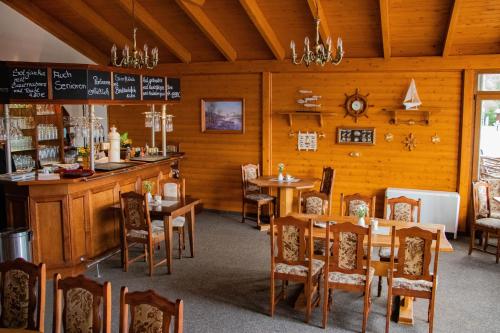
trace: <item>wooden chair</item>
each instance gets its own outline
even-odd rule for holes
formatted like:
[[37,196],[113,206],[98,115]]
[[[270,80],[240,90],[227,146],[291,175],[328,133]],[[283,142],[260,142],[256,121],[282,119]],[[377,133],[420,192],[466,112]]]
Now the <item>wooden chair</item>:
[[262,193],[262,189],[259,187],[250,183],[249,184],[249,180],[255,179],[260,176],[260,167],[258,163],[257,165],[251,164],[241,165],[242,185],[242,223],[244,223],[246,218],[245,213],[246,204],[257,205],[257,228],[262,229],[261,221],[260,217],[261,211],[261,206],[269,205],[269,208],[273,207],[273,211],[276,215],[276,198],[267,194]]
[[[473,205],[473,219],[470,227],[471,229],[469,252],[470,256],[473,250],[480,250],[487,253],[496,254],[496,263],[499,264],[500,254],[500,218],[491,217],[490,204],[489,195],[490,197],[490,186],[487,182],[479,181],[473,183],[472,189]],[[487,251],[489,234],[495,235],[497,238],[497,246],[496,253],[489,252]],[[484,249],[476,248],[475,244],[476,232],[478,231],[482,232],[480,246],[484,237]]]
[[[154,247],[165,241],[164,222],[160,221],[151,222],[150,218],[148,202],[144,196],[134,192],[129,192],[121,194],[122,228],[122,234],[124,254],[124,271],[128,271],[128,265],[142,258],[146,259],[149,263],[149,275],[151,276],[155,267],[167,262],[166,258],[155,264],[154,261]],[[134,244],[143,244],[144,248],[144,254],[139,255],[129,261],[129,246]]]
[[[332,294],[334,289],[339,289],[354,292],[360,292],[364,293],[364,302],[362,332],[366,331],[367,322],[371,304],[371,285],[374,274],[374,268],[370,266],[371,258],[371,227],[364,227],[349,223],[341,223],[339,224],[330,224],[326,235],[326,243],[333,241],[333,255],[330,251],[326,251],[326,259],[324,285],[323,327],[326,328],[329,310],[333,302]],[[370,249],[365,252],[364,239],[367,238],[366,248]]]
[[[317,292],[317,298],[313,301],[312,297],[314,292],[319,286],[324,264],[323,260],[313,259],[313,244],[310,237],[305,237],[312,234],[313,224],[313,220],[302,220],[289,216],[275,219],[271,217],[271,228],[270,232],[271,242],[271,260],[270,315],[274,316],[275,307],[279,300],[286,298],[286,289],[289,281],[293,281],[305,284],[306,306],[306,317],[305,322],[309,322],[313,306],[319,304],[320,298],[319,289]],[[275,298],[275,280],[282,280],[282,289],[279,295]]]
[[[166,333],[170,332],[171,320],[174,316],[174,333],[183,333],[183,300],[177,299],[174,303],[157,294],[152,290],[140,292],[133,292],[129,293],[127,287],[122,287],[120,297],[120,333],[138,333],[145,332]],[[131,317],[130,324],[128,317],[130,311]]]
[[361,206],[365,206],[368,208],[368,212],[367,216],[371,217],[375,217],[375,210],[376,196],[365,196],[358,193],[350,195],[345,195],[341,192],[341,216],[356,216],[356,210]]
[[[385,198],[384,209],[384,219],[396,220],[406,222],[413,222],[420,223],[421,205],[421,199],[416,200],[402,196],[395,198]],[[379,248],[379,253],[380,261],[389,262],[390,258],[390,248],[386,247]],[[378,284],[377,297],[381,297],[382,285],[382,276],[379,276]],[[387,208],[389,208],[389,217],[387,217]],[[396,255],[397,258],[397,252]]]
[[[328,203],[328,210],[325,214],[331,215],[332,207],[332,199],[333,189],[335,177],[335,171],[332,167],[324,166],[323,169],[321,182],[319,192],[326,195]],[[299,206],[299,210],[303,203],[302,197],[307,193],[311,191],[309,191],[302,193],[301,190],[298,190]],[[315,190],[311,192],[316,192]]]
[[[415,222],[420,223],[421,205],[421,199],[416,200],[402,196],[395,198],[385,198],[384,209],[384,219],[396,220],[400,221],[409,222]],[[387,218],[387,210],[388,206],[390,212]]]
[[[324,215],[328,214],[329,210],[329,201],[328,197],[325,193],[321,193],[317,191],[310,191],[303,194],[301,203],[299,213],[311,214],[316,215]],[[325,249],[326,247],[323,239],[314,239],[314,253],[320,255],[324,255]]]
[[61,279],[61,274],[55,274],[54,279],[54,296],[53,333],[68,332],[91,332],[95,333],[100,332],[107,333],[111,333],[111,282],[105,282],[101,284],[82,275]]
[[45,264],[36,265],[26,261],[21,258],[11,261],[7,261],[0,263],[1,294],[1,304],[0,327],[7,328],[14,328],[38,331],[44,332],[46,273]]
[[[163,197],[172,198],[176,200],[183,199],[185,198],[185,178],[176,179],[170,178],[159,180],[159,192]],[[176,231],[178,235],[179,260],[182,258],[182,252],[185,248],[185,228],[186,220],[185,216],[179,216],[174,218],[172,222],[172,227],[175,233]],[[152,223],[160,223],[155,221]]]
[[[387,304],[386,333],[389,332],[392,307],[392,296],[399,296],[412,297],[429,299],[428,313],[429,333],[432,333],[433,328],[434,308],[435,298],[438,281],[438,268],[440,239],[439,232],[433,232],[416,227],[408,228],[397,230],[394,226],[391,231],[391,248],[390,267],[388,273],[388,291]],[[429,269],[432,258],[432,254],[431,247],[434,240],[435,242],[434,266],[432,274]],[[395,260],[396,238],[397,236],[399,243],[397,262]]]

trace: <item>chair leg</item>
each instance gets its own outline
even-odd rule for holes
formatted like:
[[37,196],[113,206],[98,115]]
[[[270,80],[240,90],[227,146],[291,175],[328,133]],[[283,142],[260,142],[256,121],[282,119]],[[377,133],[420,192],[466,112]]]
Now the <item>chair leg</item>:
[[242,218],[241,223],[244,223],[245,221],[245,203],[246,202],[242,201]]
[[178,235],[178,239],[179,255],[179,259],[182,259],[182,253],[183,243],[181,233],[183,233],[183,227],[178,227],[177,229]]
[[469,247],[469,251],[468,255],[471,255],[474,245],[475,239],[475,229],[473,225],[472,224],[471,229],[470,242]]
[[379,276],[378,281],[377,297],[381,297],[382,285],[382,276]]
[[370,307],[371,288],[366,292],[365,290],[364,300],[363,317],[362,332],[365,333],[367,324]]
[[484,244],[483,251],[486,251],[488,246],[489,237],[489,233],[487,232],[485,232],[485,240]]
[[499,263],[500,255],[500,236],[498,233],[497,235],[497,246],[496,261],[497,265]]
[[259,204],[257,204],[257,226],[260,227],[261,225],[260,217],[261,205]]
[[270,316],[272,317],[274,316],[275,306],[275,282],[274,275],[275,274],[271,273],[270,290]]
[[312,307],[312,283],[306,282],[305,293],[306,291],[306,315],[305,322],[308,323],[309,323],[311,315]]
[[153,248],[154,248],[153,244],[149,244],[148,246],[149,254],[149,275],[152,276],[154,267],[154,262],[153,258],[154,254]]
[[124,251],[124,265],[123,269],[125,273],[126,272],[128,271],[129,257],[129,253],[128,244],[125,240],[123,245]]
[[[326,330],[328,320],[328,316],[330,301],[331,300],[330,295],[330,290],[328,286],[328,282],[326,279],[324,282],[324,293],[323,298],[324,296],[323,311],[323,318],[322,325]],[[333,288],[332,291],[333,293]]]
[[390,285],[388,288],[387,304],[386,323],[386,327],[385,332],[388,333],[389,333],[391,316],[392,308],[392,289]]

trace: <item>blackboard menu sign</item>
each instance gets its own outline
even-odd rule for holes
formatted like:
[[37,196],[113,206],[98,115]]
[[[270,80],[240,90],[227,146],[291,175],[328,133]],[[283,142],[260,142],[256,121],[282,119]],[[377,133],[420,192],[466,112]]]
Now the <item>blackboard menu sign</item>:
[[142,76],[142,88],[143,100],[165,100],[166,92],[165,81],[165,77]]
[[178,78],[167,78],[167,100],[180,101],[181,97],[181,90],[180,79]]
[[4,104],[8,102],[9,94],[9,80],[8,69],[5,64],[0,62],[0,103]]
[[87,93],[88,99],[92,99],[111,100],[111,72],[106,72],[93,70],[89,70],[87,74],[87,86],[88,88]]
[[140,75],[131,74],[113,73],[114,89],[114,100],[140,100],[141,98]]
[[9,87],[10,91],[9,96],[12,99],[48,99],[48,77],[46,68],[37,68],[11,67],[8,72],[9,76]]
[[74,69],[52,68],[52,94],[54,100],[73,100],[71,99],[82,100],[87,99],[87,70],[83,69]]

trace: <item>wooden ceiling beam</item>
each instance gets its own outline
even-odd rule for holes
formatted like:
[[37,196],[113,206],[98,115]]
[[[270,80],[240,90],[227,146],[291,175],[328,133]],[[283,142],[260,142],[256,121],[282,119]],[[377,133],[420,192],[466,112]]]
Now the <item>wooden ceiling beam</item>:
[[[191,63],[191,54],[173,35],[164,28],[164,25],[157,21],[143,6],[136,2],[134,6],[135,16],[144,26],[160,40],[161,40],[168,49],[180,60],[184,63]],[[127,12],[132,13],[132,2],[129,0],[117,0],[119,3]]]
[[92,26],[98,30],[110,41],[116,44],[120,47],[127,45],[131,45],[132,41],[124,35],[105,19],[84,2],[81,0],[64,0],[64,3],[69,6]]
[[24,16],[50,33],[90,59],[98,64],[105,65],[109,65],[109,56],[103,53],[92,44],[88,42],[73,31],[35,5],[30,2],[10,0],[0,0]]
[[325,43],[327,39],[331,36],[330,29],[329,29],[327,17],[323,9],[321,2],[321,0],[307,0],[310,9],[313,16],[313,17],[321,19],[320,20],[320,25],[319,29],[320,35],[324,43]]
[[237,57],[237,53],[221,32],[206,14],[198,5],[194,4],[189,0],[176,0],[176,2],[186,13],[193,21],[204,33],[212,42],[225,57],[230,61],[235,61]]
[[444,41],[443,48],[442,56],[445,57],[449,55],[451,50],[451,44],[452,46],[454,32],[458,23],[458,20],[460,8],[463,2],[462,0],[455,0],[453,6],[450,17],[448,25],[447,33]]
[[385,59],[389,59],[391,56],[391,43],[390,39],[389,16],[389,0],[380,0],[379,3],[380,10],[381,26],[383,53]]
[[203,6],[205,2],[205,0],[187,0],[199,6]]
[[255,0],[240,0],[240,3],[245,10],[252,21],[264,39],[276,58],[277,59],[282,61],[285,57],[285,51],[278,39],[274,31],[269,24],[267,20],[264,16],[260,8]]

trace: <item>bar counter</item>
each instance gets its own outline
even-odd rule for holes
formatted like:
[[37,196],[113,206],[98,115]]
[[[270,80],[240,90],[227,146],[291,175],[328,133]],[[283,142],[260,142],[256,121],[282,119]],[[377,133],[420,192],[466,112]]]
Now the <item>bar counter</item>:
[[119,247],[120,243],[120,213],[110,207],[119,203],[119,192],[137,191],[141,193],[143,181],[152,181],[156,189],[159,180],[169,176],[171,165],[183,157],[183,153],[178,153],[165,160],[151,163],[140,162],[131,167],[109,172],[96,172],[93,176],[76,179],[9,181],[2,180],[6,196],[7,225],[13,227],[28,227],[33,231],[32,246],[33,262],[46,264],[49,278],[54,271],[65,275],[74,275],[84,271],[87,264],[93,260]]

